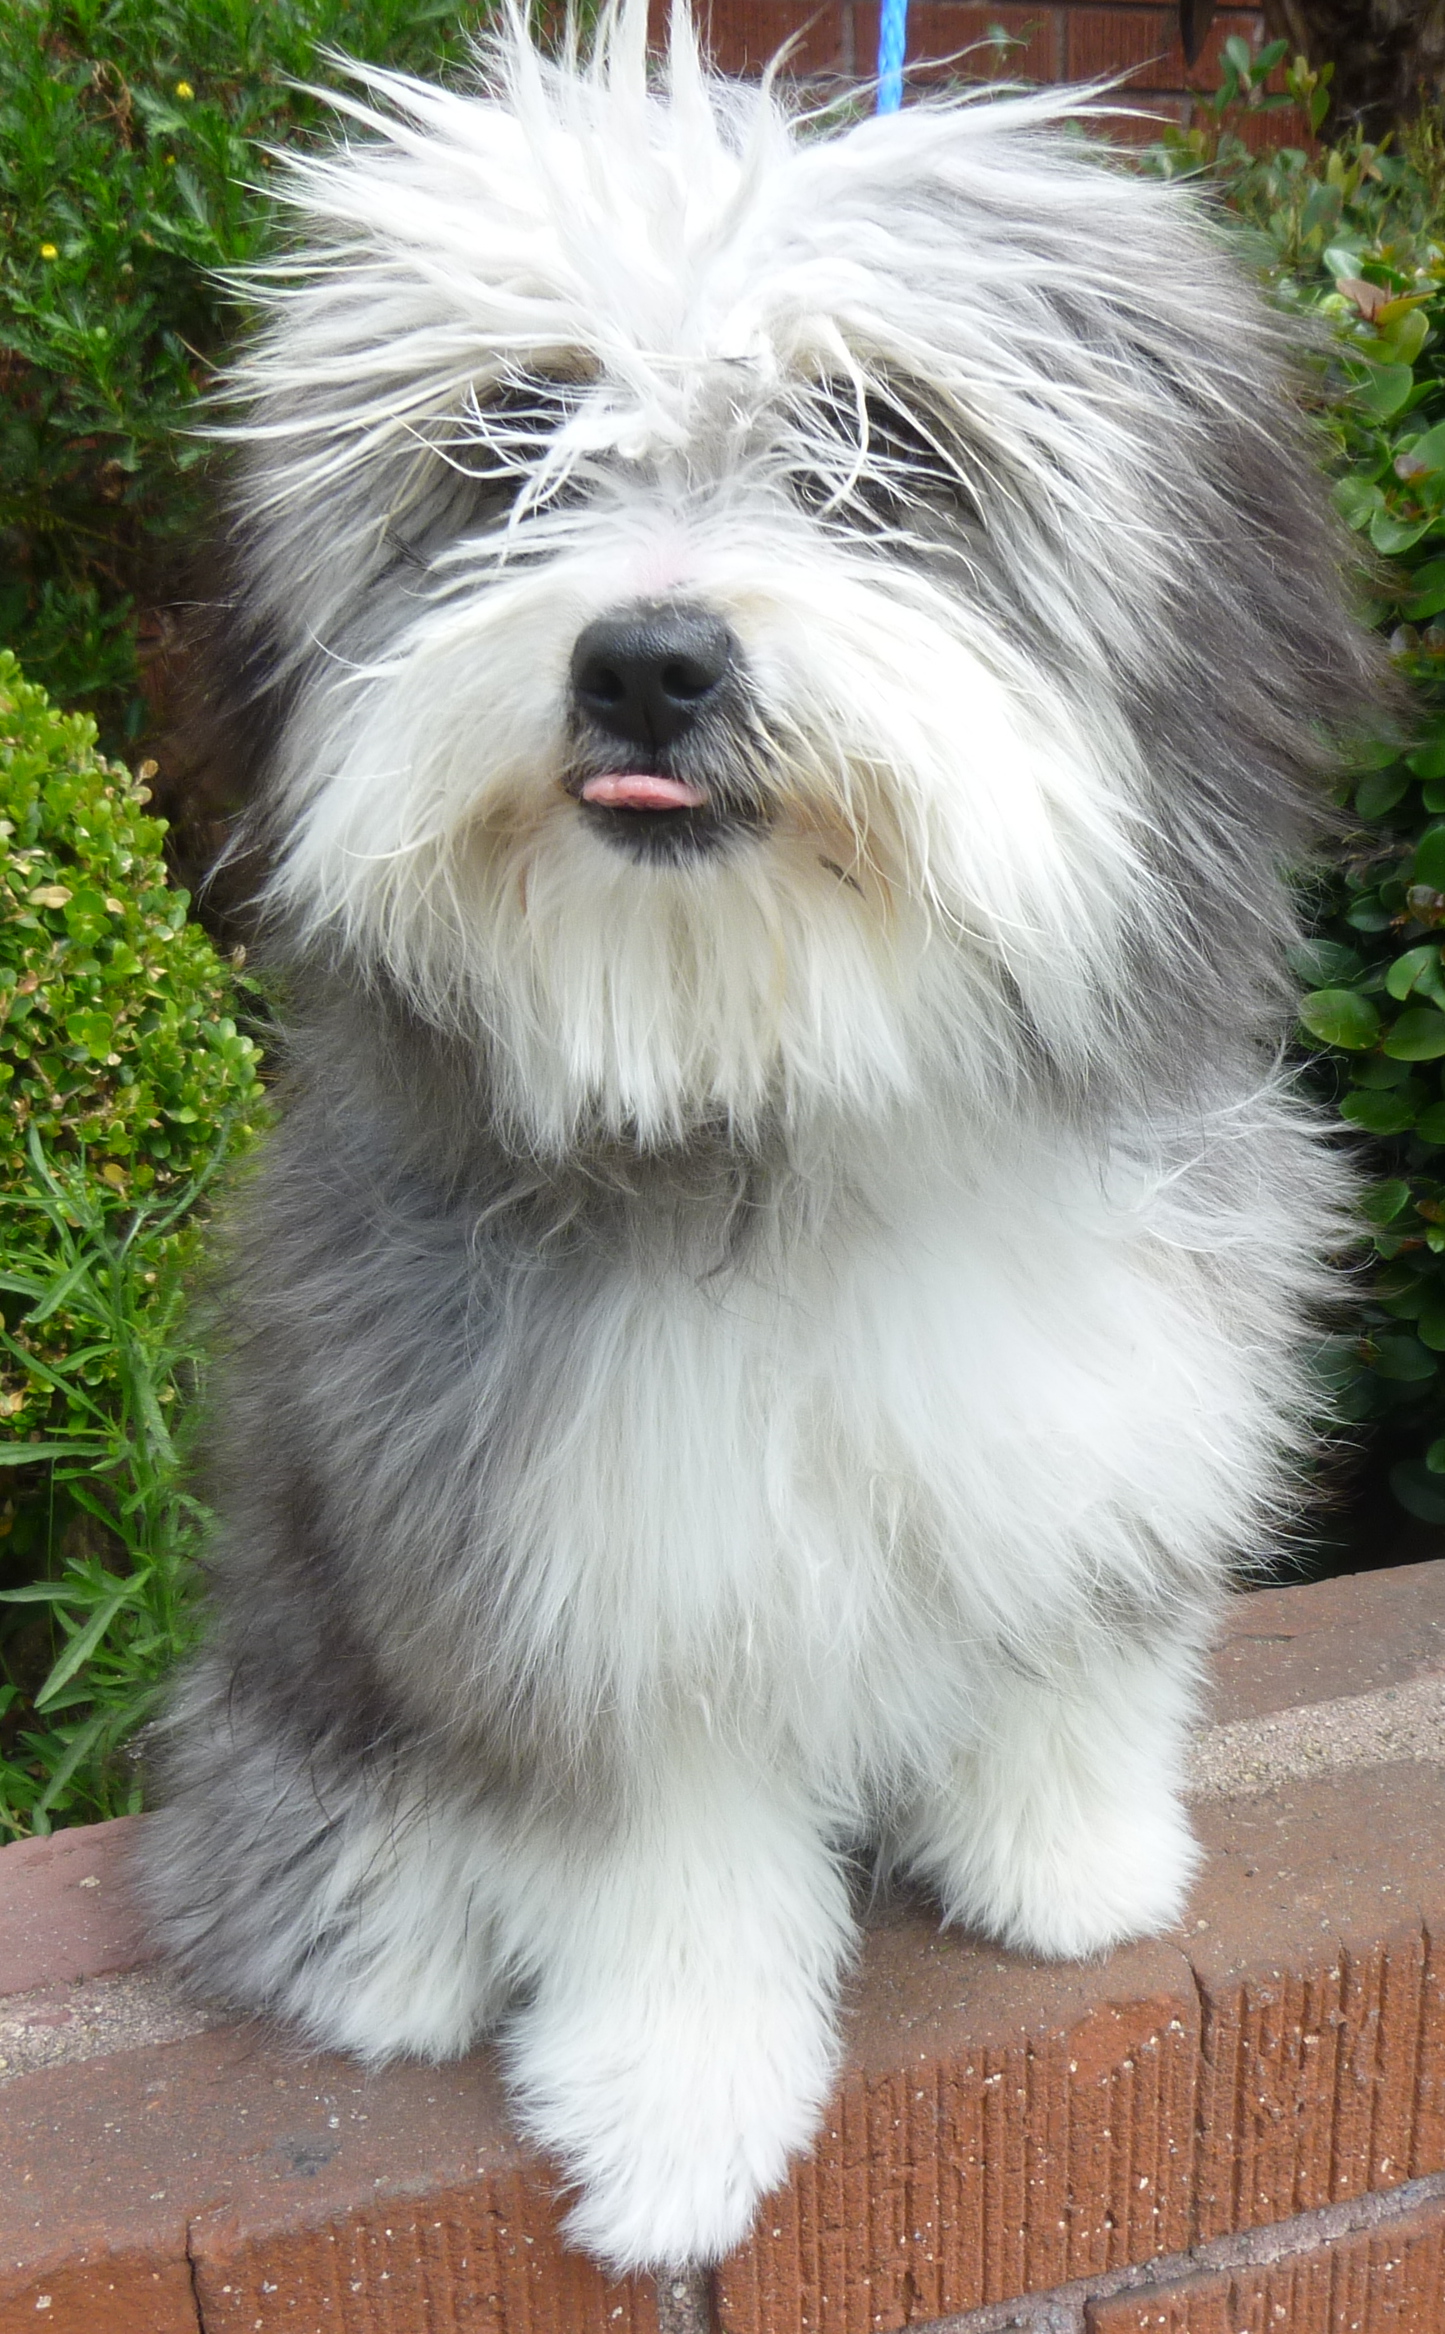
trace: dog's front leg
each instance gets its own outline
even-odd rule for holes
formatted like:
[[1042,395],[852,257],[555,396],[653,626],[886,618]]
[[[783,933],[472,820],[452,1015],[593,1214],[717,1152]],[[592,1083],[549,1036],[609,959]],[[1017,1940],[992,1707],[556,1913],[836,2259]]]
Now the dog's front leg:
[[580,2187],[567,2234],[617,2271],[715,2260],[744,2237],[759,2198],[783,2177],[790,2154],[808,2142],[830,2086],[836,2061],[835,2002],[838,1973],[853,1936],[845,1883],[812,1809],[724,1765],[694,1761],[674,1775],[660,1762],[626,1819],[586,1832],[578,1822],[534,1838],[525,1852],[530,1868],[515,1902],[519,1956],[536,1970],[534,1992],[502,2038],[520,2120]]
[[1001,1662],[970,1735],[942,1779],[919,1796],[895,1843],[901,1862],[933,1886],[948,1917],[1020,1949],[1059,1959],[1086,1958],[1177,1922],[1200,1857],[1180,1797],[1186,1729],[1195,1705],[1196,1652],[1177,1636],[1156,1644],[1098,1641],[1038,1661],[1037,1669]]

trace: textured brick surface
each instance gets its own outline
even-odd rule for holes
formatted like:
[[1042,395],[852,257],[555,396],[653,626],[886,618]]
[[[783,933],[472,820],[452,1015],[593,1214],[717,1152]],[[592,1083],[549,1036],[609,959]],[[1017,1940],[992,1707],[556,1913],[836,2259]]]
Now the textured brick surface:
[[1214,1657],[1208,1716],[1216,1725],[1259,1717],[1300,1705],[1374,1692],[1445,1672],[1445,1561],[1404,1566],[1302,1586],[1258,1591],[1233,1601],[1224,1638]]
[[1445,2167],[1445,2006],[1439,1957],[1445,1937],[1445,1768],[1413,1765],[1369,1770],[1198,1813],[1210,1862],[1188,1945],[1203,2003],[1197,2238],[1256,2226]]
[[[1228,2242],[1205,2281],[1093,2300],[1096,2334],[1131,2334],[1146,2301],[1184,2334],[1214,2333],[1209,2311],[1244,2312],[1222,2334],[1294,2334],[1297,2327],[1445,2333],[1445,2320],[1409,2316],[1439,2270],[1434,2225],[1342,2237],[1338,2215],[1399,2211],[1389,2191],[1445,2170],[1445,1766],[1416,1756],[1200,1806],[1209,1864],[1183,1932],[1087,1968],[1047,1968],[938,1929],[931,1909],[901,1905],[871,1931],[848,2004],[846,2072],[820,2142],[717,2280],[724,2334],[881,2334],[1058,2288],[1119,2278],[1206,2240]],[[512,2137],[490,2057],[372,2074],[245,2026],[159,2043],[145,2020],[174,2014],[163,1970],[139,1967],[146,1946],[125,1896],[123,1861],[134,1827],[121,1823],[0,1851],[0,1984],[30,1989],[0,2002],[0,2028],[36,2071],[0,2073],[0,2333],[47,2323],[71,2334],[407,2334],[666,2334],[651,2281],[613,2285],[561,2245],[551,2176]],[[1243,1598],[1231,1617],[1212,1714],[1223,1725],[1264,1723],[1300,1704],[1354,1714],[1445,1674],[1445,1565]],[[1332,2216],[1329,2248],[1246,2272],[1227,2247],[1316,2211]]]
[[1178,38],[1176,12],[1172,7],[1072,5],[1065,10],[1066,43],[1062,77],[1075,81],[1126,73],[1128,88],[1139,91],[1214,90],[1222,80],[1224,40],[1237,35],[1252,43],[1263,29],[1259,12],[1245,9],[1221,9],[1216,15],[1198,59],[1192,67],[1187,64]]
[[[1232,6],[1220,10],[1194,67],[1187,66],[1177,39],[1175,10],[1160,0],[1048,0],[1036,9],[1010,2],[991,9],[984,0],[911,0],[908,28],[910,87],[924,86],[944,73],[965,79],[1021,78],[1045,83],[1126,76],[1123,105],[1148,112],[1125,110],[1110,124],[1110,135],[1129,141],[1158,137],[1160,120],[1186,116],[1193,93],[1213,91],[1220,83],[1222,42],[1237,33],[1255,46],[1263,37],[1263,16],[1259,10]],[[805,0],[712,0],[702,17],[711,54],[725,72],[757,73],[793,33],[802,35],[788,70],[806,75],[871,75],[877,62],[878,0],[827,0],[816,9]],[[1292,109],[1268,115],[1241,115],[1235,125],[1252,145],[1309,137],[1307,126]],[[1000,54],[987,38],[997,24],[1018,43]],[[653,36],[660,41],[664,28],[663,0],[653,0]]]
[[709,52],[721,72],[757,76],[788,41],[795,41],[787,70],[796,75],[831,74],[850,70],[848,11],[836,4],[815,9],[798,6],[797,0],[716,0],[711,10],[700,12]]
[[[1012,5],[993,7],[972,4],[972,0],[909,0],[906,56],[913,88],[953,75],[973,80],[1017,78],[1042,82],[1058,81],[1063,75],[1063,10]],[[860,72],[872,72],[877,55],[879,11],[875,0],[856,0],[853,12],[854,42]],[[996,26],[1011,37],[1008,48],[995,47],[989,36]],[[936,71],[923,70],[931,60],[938,62]]]
[[1445,1769],[1410,1765],[1332,1778],[1200,1813],[1209,1862],[1180,1939],[1118,1953],[1103,1969],[1049,1970],[992,1955],[962,1939],[905,1928],[870,1942],[847,2076],[819,2144],[718,2279],[725,2334],[881,2334],[1272,2222],[1445,2167],[1445,2024],[1437,1940],[1445,1941]]
[[142,1924],[126,1890],[125,1865],[138,1818],[123,1818],[110,1823],[64,1831],[55,1836],[13,1843],[0,1850],[0,1998],[40,1986],[132,1968],[148,1954]]
[[52,2263],[31,2263],[20,2276],[8,2276],[0,2266],[0,2334],[131,2334],[202,2334],[188,2263],[182,2254],[159,2259],[143,2248],[111,2247],[100,2241],[80,2254],[69,2249]]
[[1047,1969],[998,1955],[914,1918],[870,1939],[866,1970],[854,1999],[848,2070],[812,2157],[761,2211],[754,2238],[719,2273],[719,2314],[726,2334],[863,2334],[935,2318],[1186,2245],[1199,2005],[1183,1956],[1161,1944],[1131,1947],[1102,1968]]
[[1087,2334],[1441,2334],[1445,2326],[1445,2201],[1384,2227],[1339,2239],[1311,2252],[1276,2262],[1201,2276],[1089,2303],[1084,2314]]
[[325,2218],[279,2210],[267,2215],[223,2210],[204,2217],[191,2231],[196,2291],[206,2334],[267,2334],[284,2328],[298,2334],[522,2334],[658,2334],[651,2280],[611,2284],[585,2259],[560,2245],[548,2214],[539,2215],[536,2182],[515,2174],[427,2194],[422,2200],[395,2197]]
[[[173,2280],[191,2242],[206,2334],[286,2330],[291,2334],[516,2334],[657,2334],[651,2280],[609,2285],[592,2264],[561,2247],[551,2181],[511,2134],[492,2064],[484,2054],[444,2070],[402,2065],[371,2076],[344,2059],[302,2055],[247,2026],[19,2079],[5,2092],[0,2218],[0,2291],[17,2324],[36,2325],[59,2260],[100,2244]],[[112,2334],[112,2315],[74,2311],[65,2334]],[[145,2334],[171,2334],[162,2319]]]

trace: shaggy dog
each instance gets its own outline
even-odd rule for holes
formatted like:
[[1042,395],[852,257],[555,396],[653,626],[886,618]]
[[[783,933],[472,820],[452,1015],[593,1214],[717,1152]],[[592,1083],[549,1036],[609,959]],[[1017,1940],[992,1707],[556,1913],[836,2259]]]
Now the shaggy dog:
[[813,2130],[837,2066],[836,1987],[857,1939],[848,1868],[861,1850],[932,1889],[945,1915],[1028,1953],[1077,1958],[1177,1920],[1197,1861],[1179,1789],[1197,1674],[1231,1564],[1287,1511],[1308,1433],[1308,1328],[1344,1200],[1340,1167],[1276,1074],[1291,910],[1281,871],[1304,851],[1329,740],[1371,686],[1272,323],[1195,201],[1061,130],[1059,95],[929,103],[827,130],[763,91],[710,81],[679,11],[663,86],[648,86],[643,0],[625,0],[588,56],[547,63],[514,24],[473,94],[368,73],[351,143],[291,165],[303,231],[244,362],[234,641],[264,754],[269,926],[296,1005],[289,1104],[246,1203],[217,1441],[220,1524],[209,1640],[181,1695],[149,1857],[163,1934],[203,1986],[366,2058],[448,2056],[495,2028],[520,2120],[576,2186],[569,2232],[615,2269],[721,2255]]

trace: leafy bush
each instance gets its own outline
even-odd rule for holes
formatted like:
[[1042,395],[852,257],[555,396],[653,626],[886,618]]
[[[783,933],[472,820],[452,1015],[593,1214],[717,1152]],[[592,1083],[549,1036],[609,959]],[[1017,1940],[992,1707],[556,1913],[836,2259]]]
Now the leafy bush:
[[[1396,1457],[1389,1478],[1398,1500],[1417,1517],[1445,1524],[1445,656],[1445,149],[1438,126],[1423,122],[1396,153],[1355,138],[1314,157],[1289,148],[1260,157],[1207,127],[1171,137],[1163,158],[1170,169],[1210,166],[1249,232],[1282,302],[1333,327],[1324,421],[1333,444],[1336,506],[1360,540],[1372,618],[1387,635],[1393,663],[1409,692],[1406,726],[1360,743],[1340,802],[1348,824],[1334,874],[1315,901],[1314,934],[1294,964],[1305,985],[1301,1035],[1315,1083],[1370,1140],[1374,1174],[1363,1201],[1375,1255],[1362,1324],[1331,1339],[1323,1360],[1342,1417],[1381,1429]],[[1319,123],[1327,78],[1294,67],[1289,93]]]
[[213,363],[235,322],[214,272],[256,259],[274,232],[268,146],[313,136],[326,115],[319,98],[294,84],[335,85],[339,75],[327,49],[427,72],[456,61],[477,16],[441,0],[90,0],[9,0],[0,13],[0,398],[0,636],[59,701],[93,710],[112,751],[147,732],[146,663],[166,651],[173,601],[204,513],[203,448],[190,429]]
[[[95,753],[92,721],[58,713],[0,652],[0,1256],[0,1460],[12,1489],[0,1520],[9,1573],[27,1575],[0,1600],[10,1613],[0,1637],[0,1831],[45,1827],[51,1816],[111,1812],[126,1786],[112,1755],[144,1710],[175,1647],[197,1517],[180,1486],[172,1422],[194,1366],[181,1301],[202,1192],[217,1167],[246,1147],[260,1097],[257,1045],[236,1026],[236,983],[165,874],[162,823],[146,814],[147,788]],[[24,1731],[38,1713],[48,1731]]]
[[[0,1461],[18,1461],[22,1483],[43,1460],[32,1513],[7,1502],[7,1517],[25,1578],[0,1596],[10,1618],[0,1637],[0,1838],[50,1830],[53,1824],[134,1811],[140,1803],[139,1779],[118,1754],[147,1715],[190,1634],[192,1578],[207,1519],[184,1487],[183,1425],[199,1362],[188,1329],[183,1278],[190,1250],[186,1221],[207,1180],[204,1174],[181,1186],[168,1204],[136,1208],[120,1221],[80,1162],[52,1170],[32,1137],[28,1185],[0,1199],[5,1248],[0,1290],[27,1307],[31,1329],[62,1314],[68,1337],[44,1370],[65,1419],[47,1441],[0,1446]],[[97,1357],[105,1362],[102,1386],[86,1383]]]

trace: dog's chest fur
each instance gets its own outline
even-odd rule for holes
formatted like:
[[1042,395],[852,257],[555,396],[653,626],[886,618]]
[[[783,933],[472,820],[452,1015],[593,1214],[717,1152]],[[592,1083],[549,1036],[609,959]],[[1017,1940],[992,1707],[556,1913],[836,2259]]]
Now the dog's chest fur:
[[[444,1723],[471,1752],[599,1771],[614,1744],[676,1730],[722,1729],[763,1761],[787,1751],[855,1813],[924,1772],[1005,1659],[1059,1658],[1060,1626],[1155,1629],[1207,1573],[1222,1520],[1253,1493],[1291,1389],[1273,1335],[1209,1265],[1240,1197],[1146,1172],[1056,1127],[974,1132],[921,1111],[863,1135],[842,1125],[780,1132],[769,1156],[736,1154],[720,1136],[671,1159],[608,1154],[562,1172],[509,1160],[486,1129],[485,1091],[435,1071],[430,1103],[399,1087],[333,1024],[260,1182],[247,1249],[248,1304],[265,1314],[264,1338],[248,1344],[231,1439],[252,1449],[263,1412],[280,1483],[288,1440],[304,1453],[310,1499],[292,1561],[366,1637],[399,1725]],[[254,1506],[276,1494],[238,1472],[225,1497],[236,1542],[278,1543]],[[1082,1528],[1094,1550],[1088,1596],[1080,1608],[1076,1544]],[[1261,1377],[1277,1372],[1263,1418]]]

